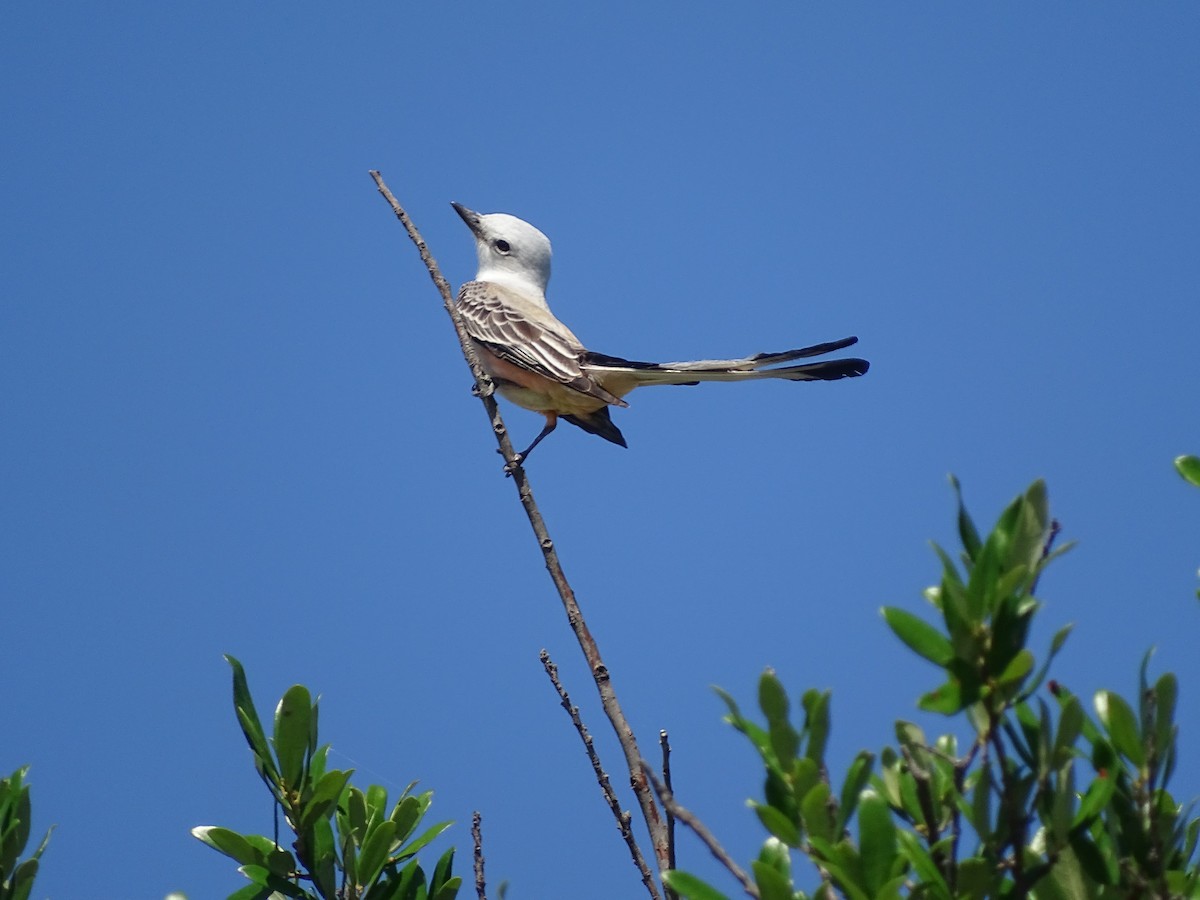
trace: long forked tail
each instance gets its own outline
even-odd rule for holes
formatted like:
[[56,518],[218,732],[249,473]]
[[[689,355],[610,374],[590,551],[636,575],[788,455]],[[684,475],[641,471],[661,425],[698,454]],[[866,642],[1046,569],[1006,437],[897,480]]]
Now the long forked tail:
[[848,347],[858,341],[853,337],[777,353],[762,353],[739,359],[654,363],[638,362],[591,352],[582,360],[586,371],[619,396],[638,386],[658,384],[690,385],[706,381],[739,381],[763,379],[781,379],[795,381],[832,380],[863,375],[869,370],[869,361],[858,358],[847,358],[773,368],[777,364],[824,354]]

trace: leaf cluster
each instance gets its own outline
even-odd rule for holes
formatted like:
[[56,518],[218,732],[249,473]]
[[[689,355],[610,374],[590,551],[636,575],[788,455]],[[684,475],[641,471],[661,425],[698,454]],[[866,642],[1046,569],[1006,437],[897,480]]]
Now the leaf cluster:
[[[844,897],[856,900],[982,898],[1200,898],[1200,869],[1196,862],[1200,818],[1192,818],[1166,789],[1177,761],[1176,677],[1168,672],[1150,684],[1147,655],[1141,667],[1136,704],[1107,689],[1095,693],[1091,711],[1065,687],[1047,679],[1051,661],[1067,640],[1069,625],[1055,634],[1040,666],[1026,642],[1040,604],[1033,594],[1042,572],[1063,550],[1051,551],[1054,534],[1044,486],[1039,480],[1008,506],[986,538],[981,538],[958,496],[959,560],[935,546],[942,568],[940,583],[925,594],[941,617],[936,625],[898,607],[883,609],[884,619],[903,644],[939,669],[942,683],[919,699],[920,708],[964,721],[973,739],[961,751],[953,734],[930,741],[914,722],[896,722],[894,743],[876,756],[864,750],[850,763],[840,789],[831,784],[824,754],[830,727],[830,694],[810,690],[801,695],[802,725],[793,726],[789,697],[770,669],[758,681],[759,722],[744,716],[731,696],[718,690],[728,709],[726,721],[749,739],[765,768],[764,799],[749,802],[769,835],[752,866],[756,895],[767,900]],[[720,900],[725,894],[687,872],[671,871],[663,877],[674,891],[693,900]],[[808,892],[797,887],[792,851],[797,851],[815,867],[817,886]]]
[[29,766],[25,766],[12,773],[9,777],[0,779],[0,900],[27,900],[31,893],[42,855],[48,843],[50,835],[49,829],[32,855],[22,860],[30,837],[31,821],[30,787],[25,781]]
[[417,832],[432,800],[432,791],[413,795],[414,782],[407,787],[389,811],[387,790],[374,784],[364,792],[349,783],[353,771],[327,768],[328,745],[318,745],[318,705],[305,687],[296,684],[286,692],[275,710],[272,737],[268,739],[253,703],[243,667],[234,657],[226,656],[233,670],[233,697],[236,716],[253,756],[256,769],[295,838],[290,849],[281,846],[278,837],[242,834],[217,826],[199,826],[191,832],[201,841],[239,863],[238,871],[252,883],[230,895],[228,900],[266,900],[270,898],[306,898],[326,900],[453,900],[463,880],[452,874],[453,847],[443,854],[428,879],[415,856],[452,823],[440,822]]

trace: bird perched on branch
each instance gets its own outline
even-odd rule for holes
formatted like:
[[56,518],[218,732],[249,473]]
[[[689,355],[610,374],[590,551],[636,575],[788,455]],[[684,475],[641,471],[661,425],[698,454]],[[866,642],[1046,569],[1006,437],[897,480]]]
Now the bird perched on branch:
[[801,381],[827,381],[866,374],[870,363],[860,358],[845,358],[785,366],[779,364],[829,353],[855,344],[856,336],[779,353],[762,353],[738,359],[656,363],[634,361],[589,350],[550,310],[545,295],[551,268],[551,242],[539,229],[509,214],[479,214],[455,202],[451,204],[475,236],[478,264],[475,279],[461,286],[457,306],[480,363],[502,396],[521,407],[543,414],[547,424],[528,447],[518,455],[515,464],[520,466],[533,449],[563,420],[625,448],[625,439],[610,417],[609,407],[628,407],[622,398],[638,387],[649,385],[693,385],[705,381],[744,381],[762,379]]

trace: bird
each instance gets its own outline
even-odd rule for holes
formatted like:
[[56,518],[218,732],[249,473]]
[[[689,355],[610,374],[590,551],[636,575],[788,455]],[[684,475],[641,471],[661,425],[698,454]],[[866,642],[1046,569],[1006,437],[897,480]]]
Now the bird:
[[551,272],[551,241],[532,224],[507,213],[480,214],[456,202],[450,204],[474,235],[478,264],[476,277],[462,285],[455,304],[480,365],[501,396],[520,407],[543,414],[547,423],[532,442],[505,467],[507,472],[523,464],[533,450],[562,420],[624,448],[627,440],[611,418],[611,407],[629,407],[623,398],[638,387],[653,385],[695,385],[701,382],[776,379],[795,381],[826,381],[865,375],[870,362],[859,358],[843,358],[786,366],[780,364],[834,352],[858,343],[854,336],[801,348],[734,359],[655,363],[635,361],[590,350],[551,311],[545,295]]

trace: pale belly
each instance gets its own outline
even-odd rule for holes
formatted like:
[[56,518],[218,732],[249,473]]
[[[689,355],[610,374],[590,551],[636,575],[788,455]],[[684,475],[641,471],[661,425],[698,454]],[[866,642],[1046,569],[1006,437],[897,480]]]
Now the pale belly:
[[474,348],[484,370],[495,383],[497,392],[507,400],[526,409],[543,413],[550,412],[568,415],[587,415],[607,405],[604,401],[572,389],[562,384],[503,360],[484,347],[475,344]]

